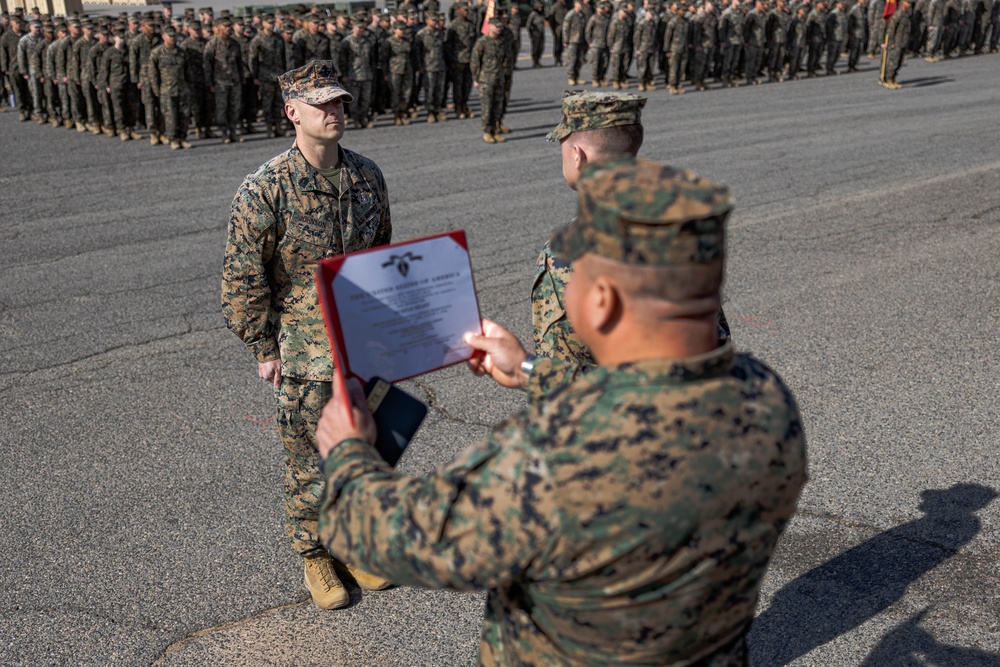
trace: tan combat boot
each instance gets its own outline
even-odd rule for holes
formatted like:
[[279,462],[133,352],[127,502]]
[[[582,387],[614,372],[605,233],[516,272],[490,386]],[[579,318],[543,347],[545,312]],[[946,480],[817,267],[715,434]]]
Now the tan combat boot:
[[365,572],[365,571],[350,565],[345,565],[346,569],[355,580],[362,590],[371,591],[378,591],[383,590],[392,585],[390,580]]
[[436,113],[429,111],[427,113],[427,123],[433,123],[437,121]]
[[498,125],[498,129],[500,133],[505,134],[511,133],[512,131],[509,127],[501,123],[499,124]]
[[129,135],[123,129],[118,135],[121,141],[128,141],[131,139]]
[[502,136],[503,135],[498,132],[497,132],[493,134],[493,138],[496,143],[502,143],[506,141],[506,137]]
[[179,141],[175,139],[176,140],[171,140],[169,144],[171,149],[174,150],[180,150],[181,146]]
[[343,607],[349,603],[349,594],[334,570],[333,560],[326,552],[317,555],[304,557],[304,581],[316,606],[323,609],[333,609]]
[[496,139],[495,138],[492,134],[488,133],[484,133],[483,138],[484,142],[489,143],[487,144],[492,144],[496,143]]
[[78,133],[82,133],[86,132],[86,128],[84,124],[80,122],[76,122],[75,124],[75,128]]
[[149,135],[149,142],[151,146],[156,146],[160,144],[160,139],[159,135],[155,132],[151,131]]
[[141,136],[134,130],[135,129],[131,127],[127,130],[129,137],[133,140],[137,140],[141,139]]

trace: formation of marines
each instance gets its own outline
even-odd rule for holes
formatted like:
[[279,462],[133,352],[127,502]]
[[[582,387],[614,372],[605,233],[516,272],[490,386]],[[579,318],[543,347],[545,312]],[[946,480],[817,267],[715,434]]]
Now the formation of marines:
[[338,67],[341,82],[354,98],[347,111],[354,128],[372,128],[377,115],[390,112],[397,126],[418,118],[421,102],[429,123],[446,121],[446,108],[451,105],[458,120],[475,117],[468,104],[473,85],[481,90],[483,137],[489,143],[502,142],[510,129],[503,124],[519,44],[509,26],[511,16],[504,10],[488,18],[477,8],[463,2],[454,3],[448,27],[434,0],[428,0],[419,8],[407,1],[390,14],[383,11],[327,14],[316,8],[303,15],[281,11],[236,18],[224,9],[217,18],[211,8],[188,9],[184,17],[174,17],[168,2],[161,11],[107,16],[54,18],[39,13],[4,15],[0,27],[0,88],[8,87],[20,119],[129,140],[141,138],[136,129],[145,127],[151,144],[188,149],[189,129],[197,139],[220,137],[224,143],[240,142],[262,122],[269,138],[294,134],[284,113],[277,82],[279,75],[314,61],[333,61]]
[[459,120],[475,117],[468,105],[473,85],[480,90],[482,136],[487,143],[500,143],[511,130],[504,123],[523,27],[529,33],[532,67],[540,67],[546,27],[552,32],[554,64],[567,67],[569,85],[580,86],[583,66],[590,61],[592,86],[628,89],[634,63],[639,91],[655,91],[658,73],[671,94],[683,94],[687,86],[706,91],[709,79],[728,87],[760,83],[858,71],[859,58],[886,56],[880,84],[899,89],[895,80],[906,53],[932,61],[999,50],[1000,0],[899,0],[898,9],[886,20],[886,0],[729,0],[672,1],[644,0],[638,9],[635,0],[551,0],[535,3],[525,21],[516,2],[506,11],[484,1],[453,3],[447,23],[436,0],[406,1],[392,11],[327,14],[315,7],[304,15],[280,11],[234,18],[224,9],[217,18],[211,8],[187,9],[183,17],[174,17],[169,2],[158,12],[55,19],[36,10],[0,15],[0,111],[8,104],[18,111],[20,119],[133,141],[145,127],[150,144],[189,148],[189,137],[239,142],[261,122],[268,137],[293,136],[278,93],[277,76],[315,60],[332,60],[338,65],[342,84],[355,96],[347,111],[355,128],[372,128],[378,115],[392,113],[395,125],[407,125],[424,111],[426,123],[444,122],[449,108]]
[[758,84],[765,78],[777,82],[798,78],[803,71],[807,77],[842,73],[841,58],[846,56],[846,71],[856,73],[861,55],[876,59],[884,48],[888,56],[883,81],[891,88],[899,88],[894,79],[906,52],[935,62],[942,58],[996,51],[1000,30],[1000,0],[899,0],[899,12],[887,12],[885,0],[725,0],[674,1],[663,5],[656,0],[644,0],[641,9],[632,0],[610,1],[575,0],[561,27],[569,85],[580,85],[584,63],[590,61],[592,86],[628,89],[632,63],[636,64],[639,90],[656,90],[655,74],[659,71],[670,94],[683,94],[685,81],[698,90],[706,90],[709,78],[731,88],[744,78],[747,85]]

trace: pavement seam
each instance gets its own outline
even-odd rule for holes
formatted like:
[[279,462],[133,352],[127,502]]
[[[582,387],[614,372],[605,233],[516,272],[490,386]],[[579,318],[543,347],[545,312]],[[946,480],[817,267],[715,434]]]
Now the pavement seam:
[[171,644],[151,663],[152,667],[161,667],[171,655],[181,650],[191,642],[214,633],[224,631],[280,613],[286,610],[303,607],[311,603],[310,598],[301,601],[263,610],[256,614],[240,619],[216,625],[190,633],[183,638]]
[[457,416],[451,413],[440,404],[434,391],[428,384],[417,381],[413,381],[416,386],[426,393],[429,407],[440,413],[443,418],[447,420],[468,426],[475,426],[487,428],[493,428],[494,424],[469,420]]

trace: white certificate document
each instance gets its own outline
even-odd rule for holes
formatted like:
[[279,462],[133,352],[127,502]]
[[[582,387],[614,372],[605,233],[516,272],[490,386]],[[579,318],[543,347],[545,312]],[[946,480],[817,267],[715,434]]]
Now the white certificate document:
[[321,271],[321,280],[332,280],[332,289],[325,292],[332,296],[337,330],[334,336],[341,342],[348,371],[366,381],[376,376],[394,382],[468,360],[474,351],[462,341],[467,332],[481,332],[481,320],[464,231],[441,235],[378,248],[329,260],[339,267],[332,276]]

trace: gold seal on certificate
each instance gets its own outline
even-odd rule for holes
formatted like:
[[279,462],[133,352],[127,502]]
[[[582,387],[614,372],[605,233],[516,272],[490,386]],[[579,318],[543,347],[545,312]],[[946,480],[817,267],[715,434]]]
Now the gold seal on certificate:
[[366,381],[376,377],[395,382],[468,360],[475,352],[463,342],[466,332],[481,332],[481,319],[464,231],[456,231],[322,260],[317,271],[317,284],[337,364],[345,372]]

